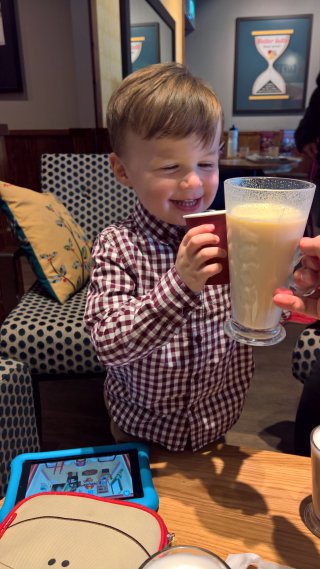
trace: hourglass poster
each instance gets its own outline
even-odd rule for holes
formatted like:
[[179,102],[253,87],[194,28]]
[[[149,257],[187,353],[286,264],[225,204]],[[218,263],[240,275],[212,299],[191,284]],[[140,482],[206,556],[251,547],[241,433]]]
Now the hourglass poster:
[[233,111],[234,115],[269,114],[283,113],[288,114],[301,114],[305,107],[305,103],[312,27],[312,15],[293,16],[272,18],[237,18],[236,25],[235,58]]

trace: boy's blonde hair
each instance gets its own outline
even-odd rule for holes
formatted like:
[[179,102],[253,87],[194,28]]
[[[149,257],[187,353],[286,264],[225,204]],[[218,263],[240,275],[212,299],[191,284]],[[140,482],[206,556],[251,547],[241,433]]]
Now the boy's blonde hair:
[[143,139],[170,137],[179,139],[193,134],[197,135],[204,146],[211,144],[215,137],[218,127],[222,124],[223,114],[220,102],[211,87],[199,78],[193,76],[184,65],[176,63],[167,63],[148,66],[127,76],[113,93],[110,99],[107,110],[107,126],[113,151],[120,156],[125,144],[125,136],[128,129]]

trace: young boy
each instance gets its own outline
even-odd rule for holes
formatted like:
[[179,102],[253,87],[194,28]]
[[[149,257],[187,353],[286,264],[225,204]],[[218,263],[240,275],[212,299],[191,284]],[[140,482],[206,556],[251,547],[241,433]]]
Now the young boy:
[[94,267],[87,300],[85,321],[98,357],[106,366],[105,398],[116,440],[122,440],[118,433],[160,444],[171,450],[182,450],[189,444],[196,450],[224,435],[239,417],[253,371],[251,348],[231,340],[224,334],[224,322],[230,315],[229,285],[205,285],[207,279],[222,270],[215,258],[225,256],[226,252],[219,248],[219,238],[214,232],[214,225],[205,225],[186,231],[184,214],[204,211],[212,204],[218,188],[219,145],[222,128],[222,108],[212,89],[178,63],[152,65],[129,75],[114,92],[108,105],[107,122],[113,152],[110,156],[110,163],[118,181],[133,188],[138,198],[135,210],[129,219],[110,225],[99,236],[93,249]]

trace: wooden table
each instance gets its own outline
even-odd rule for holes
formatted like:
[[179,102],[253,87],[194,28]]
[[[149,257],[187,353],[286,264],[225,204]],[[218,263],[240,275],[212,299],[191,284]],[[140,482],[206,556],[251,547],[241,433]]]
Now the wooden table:
[[[270,162],[261,161],[257,162],[248,160],[245,158],[220,158],[219,163],[220,167],[235,169],[236,168],[247,170],[251,172],[255,170],[262,170],[265,168],[269,168]],[[273,162],[275,170],[279,167],[279,163],[275,165]]]
[[286,454],[242,448],[219,444],[209,446],[203,451],[195,453],[188,451],[174,454],[158,448],[151,449],[151,466],[154,483],[160,498],[159,514],[163,517],[169,531],[175,533],[175,543],[202,546],[214,552],[224,559],[231,553],[254,552],[267,560],[290,566],[296,569],[320,569],[320,540],[307,529],[300,517],[300,508],[303,501],[310,499],[311,483],[310,459]]
[[267,451],[252,450],[219,444],[207,447],[205,451],[194,453],[187,451],[180,453],[170,453],[164,450],[151,449],[151,464],[154,483],[160,498],[159,514],[163,517],[169,531],[175,533],[175,543],[203,546],[225,559],[229,553],[254,552],[267,560],[290,566],[296,569],[320,569],[320,540],[305,527],[299,512],[302,501],[311,496],[311,467],[309,458]]
[[[255,161],[244,158],[238,158],[221,158],[219,161],[220,170],[231,171],[239,170],[242,175],[263,175],[265,170],[269,172],[273,171],[276,173],[282,174],[284,177],[294,169],[297,169],[299,162],[273,159],[275,160],[264,160],[262,156],[260,160]],[[300,177],[300,173],[298,171],[293,173]]]

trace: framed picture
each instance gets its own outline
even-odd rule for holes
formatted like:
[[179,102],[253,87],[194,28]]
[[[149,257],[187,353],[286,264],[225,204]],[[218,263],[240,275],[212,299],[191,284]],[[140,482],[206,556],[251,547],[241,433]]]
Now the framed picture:
[[309,14],[305,15],[270,18],[237,18],[236,25],[234,83],[233,115],[260,115],[281,113],[286,114],[301,114],[305,107],[306,90],[308,75],[309,57],[313,16]]
[[0,93],[20,92],[23,91],[21,69],[19,55],[17,32],[14,5],[15,3],[11,0],[0,0]]
[[155,22],[153,23],[135,24],[131,26],[131,54],[132,72],[152,64],[160,62],[160,52],[159,29],[159,23]]

